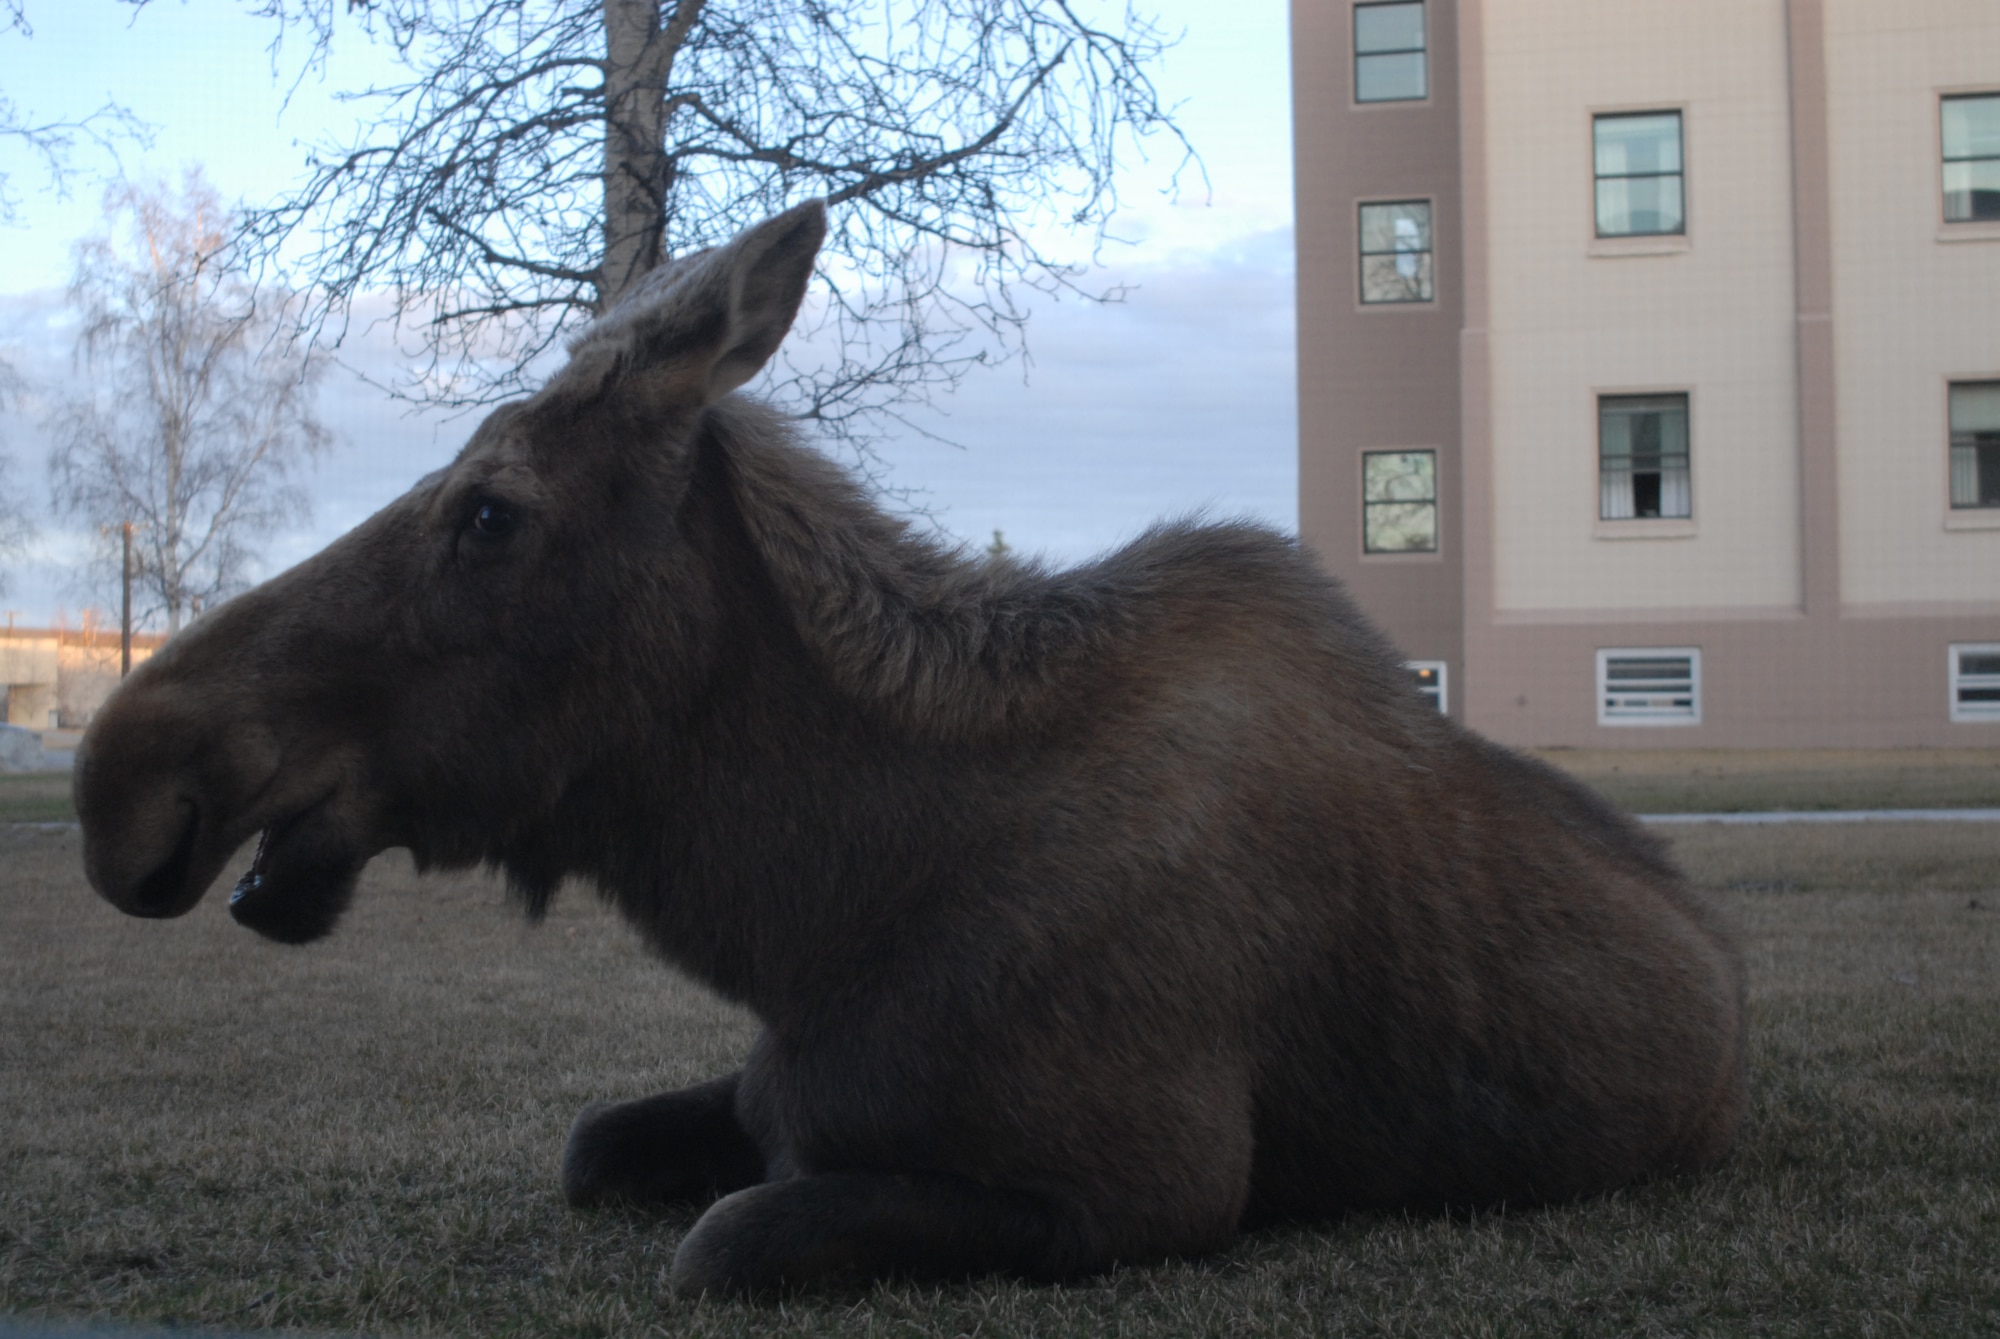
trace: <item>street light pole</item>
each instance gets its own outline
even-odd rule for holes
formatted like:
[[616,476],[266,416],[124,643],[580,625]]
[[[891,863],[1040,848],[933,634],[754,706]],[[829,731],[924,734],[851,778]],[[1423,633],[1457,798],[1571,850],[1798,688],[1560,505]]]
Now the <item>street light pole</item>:
[[130,673],[131,661],[131,550],[133,526],[129,520],[121,525],[123,553],[121,572],[122,581],[121,606],[121,679]]

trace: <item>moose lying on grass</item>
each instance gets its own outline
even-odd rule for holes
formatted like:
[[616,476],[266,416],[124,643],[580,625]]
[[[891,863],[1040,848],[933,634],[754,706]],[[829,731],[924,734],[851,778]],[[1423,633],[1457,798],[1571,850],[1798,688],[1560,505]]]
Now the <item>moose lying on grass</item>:
[[330,931],[371,854],[402,845],[425,867],[495,863],[537,913],[567,876],[591,881],[666,959],[755,1011],[765,1029],[741,1072],[695,1089],[584,1110],[568,1142],[561,1185],[574,1204],[720,1196],[678,1249],[675,1287],[730,1292],[1003,1270],[1049,1279],[1224,1246],[1242,1226],[1362,1209],[1547,1202],[1711,1164],[1728,1148],[1745,1104],[1740,963],[1726,928],[1634,825],[1558,774],[1455,727],[1413,689],[1395,654],[1289,540],[1249,525],[1163,526],[1106,559],[1065,573],[966,556],[911,533],[737,389],[772,356],[800,305],[826,221],[809,203],[666,270],[588,330],[540,393],[492,413],[456,461],[316,557],[203,617],[130,677],[82,742],[75,780],[89,879],[118,908],[152,918],[186,913],[249,836],[264,834],[230,904],[236,919],[271,938],[304,943]]

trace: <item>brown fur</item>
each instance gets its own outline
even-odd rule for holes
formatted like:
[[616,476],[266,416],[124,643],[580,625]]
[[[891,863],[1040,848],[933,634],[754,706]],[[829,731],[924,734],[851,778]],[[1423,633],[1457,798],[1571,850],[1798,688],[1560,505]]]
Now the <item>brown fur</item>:
[[723,1195],[681,1246],[674,1279],[689,1292],[1007,1269],[1048,1278],[1225,1245],[1241,1225],[1378,1208],[1546,1202],[1713,1163],[1728,1147],[1744,1104],[1740,963],[1726,927],[1633,824],[1552,770],[1483,742],[1433,711],[1353,605],[1284,538],[1250,526],[1163,526],[1106,559],[1067,572],[971,558],[910,533],[761,408],[728,394],[770,356],[797,308],[825,222],[807,205],[665,274],[587,335],[541,394],[491,415],[457,461],[317,557],[203,618],[130,679],[83,742],[76,781],[90,876],[107,899],[142,916],[185,912],[250,834],[270,837],[231,909],[266,935],[301,942],[330,930],[371,854],[401,844],[427,865],[498,864],[537,911],[566,877],[592,881],[665,958],[754,1010],[767,1027],[744,1070],[700,1089],[585,1111],[565,1157],[564,1188],[574,1202]]

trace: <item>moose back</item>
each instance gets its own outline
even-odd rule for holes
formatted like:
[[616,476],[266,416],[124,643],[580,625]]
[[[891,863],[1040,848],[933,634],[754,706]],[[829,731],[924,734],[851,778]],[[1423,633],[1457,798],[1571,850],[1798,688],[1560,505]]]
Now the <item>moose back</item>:
[[203,617],[130,677],[82,741],[75,783],[90,881],[121,910],[152,918],[186,913],[248,838],[263,835],[230,903],[238,921],[286,943],[327,934],[372,854],[406,846],[424,867],[495,863],[536,912],[566,877],[592,882],[664,958],[756,1012],[764,1030],[742,1070],[695,1089],[586,1109],[571,1134],[561,1184],[572,1203],[718,1197],[678,1249],[676,1287],[731,1292],[1003,1269],[1045,1279],[1224,1246],[1242,1226],[1372,1209],[1553,1201],[1712,1164],[1728,1148],[1744,1107],[1741,964],[1726,927],[1632,823],[1553,771],[1457,728],[1412,688],[1393,651],[1290,540],[1251,526],[1165,525],[1099,562],[1060,572],[948,550],[891,519],[769,412],[733,393],[773,355],[802,302],[826,220],[810,203],[666,269],[586,332],[542,391],[485,419],[457,460],[317,556]]

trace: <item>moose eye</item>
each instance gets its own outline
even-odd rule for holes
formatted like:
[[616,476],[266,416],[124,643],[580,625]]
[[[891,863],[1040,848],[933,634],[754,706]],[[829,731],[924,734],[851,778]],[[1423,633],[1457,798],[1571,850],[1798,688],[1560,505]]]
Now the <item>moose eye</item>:
[[504,504],[488,499],[477,504],[471,513],[470,526],[473,532],[483,538],[496,539],[506,536],[513,530],[516,522],[514,514]]

